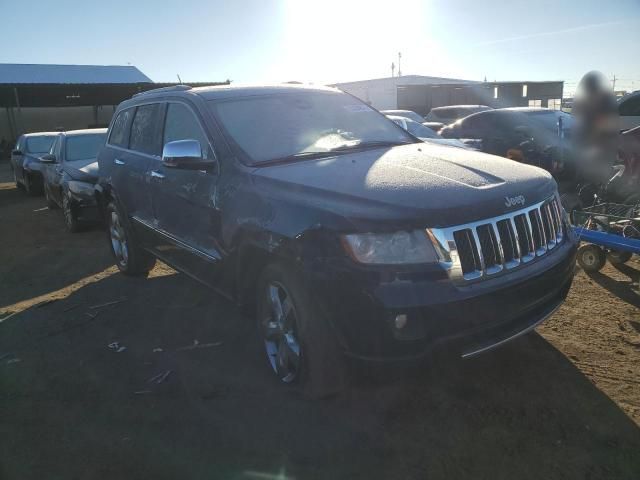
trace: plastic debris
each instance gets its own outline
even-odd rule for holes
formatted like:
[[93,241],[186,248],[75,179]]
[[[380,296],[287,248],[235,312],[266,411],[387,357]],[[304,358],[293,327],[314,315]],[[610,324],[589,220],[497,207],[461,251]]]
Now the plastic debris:
[[156,353],[160,352],[163,352],[163,349],[159,347],[155,348],[151,351],[153,352]]
[[119,342],[113,342],[109,344],[108,347],[109,348],[113,350],[117,353],[120,353],[126,350],[126,347],[119,344]]
[[6,363],[7,365],[17,363],[21,361],[21,359],[19,358],[12,358],[8,360],[7,361]]
[[200,344],[198,340],[194,338],[194,341],[192,345],[181,347],[175,350],[178,351],[192,350],[195,349],[206,348],[217,347],[222,345],[222,342],[216,342]]
[[168,370],[166,371],[158,374],[150,378],[147,382],[148,383],[152,383],[159,384],[164,382],[169,376],[172,372],[172,370]]
[[122,298],[122,299],[112,301],[101,304],[96,305],[88,307],[91,309],[96,309],[105,307],[121,303],[127,300],[126,298]]

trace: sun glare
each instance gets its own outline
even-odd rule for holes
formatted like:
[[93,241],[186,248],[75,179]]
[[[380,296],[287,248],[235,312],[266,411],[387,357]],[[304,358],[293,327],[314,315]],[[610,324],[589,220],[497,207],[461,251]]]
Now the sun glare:
[[390,76],[392,62],[396,63],[397,73],[397,53],[403,52],[403,71],[405,67],[405,57],[410,59],[406,67],[411,69],[411,62],[421,61],[429,44],[427,29],[427,14],[429,3],[418,0],[406,0],[401,7],[390,2],[346,1],[331,0],[320,2],[315,1],[287,0],[285,11],[286,24],[285,48],[277,71],[294,76],[290,80],[310,81],[325,83],[375,77]]

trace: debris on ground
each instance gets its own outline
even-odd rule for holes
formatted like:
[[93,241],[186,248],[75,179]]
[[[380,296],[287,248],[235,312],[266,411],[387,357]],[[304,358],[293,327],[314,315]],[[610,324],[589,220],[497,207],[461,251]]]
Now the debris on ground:
[[194,341],[192,345],[190,345],[178,348],[176,351],[183,351],[204,348],[208,348],[220,346],[222,345],[222,342],[215,342],[202,344],[201,345],[197,339],[194,339]]
[[20,362],[22,360],[19,358],[12,358],[8,360],[7,360],[6,364],[8,365]]
[[120,344],[120,343],[116,341],[109,344],[108,347],[109,348],[113,350],[117,353],[120,353],[126,350],[126,347],[121,345]]
[[124,298],[121,299],[112,301],[88,307],[91,309],[97,309],[117,304],[124,302],[128,299]]
[[150,378],[147,382],[148,383],[162,384],[169,376],[172,372],[172,370],[168,370],[166,371],[158,374]]
[[157,353],[165,351],[162,348],[158,347],[152,350],[153,353]]

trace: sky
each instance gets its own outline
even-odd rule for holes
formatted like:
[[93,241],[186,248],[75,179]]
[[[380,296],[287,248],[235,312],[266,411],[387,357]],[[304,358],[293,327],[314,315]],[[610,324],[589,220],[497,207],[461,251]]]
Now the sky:
[[350,0],[239,0],[232,1],[160,0],[60,1],[0,0],[0,9],[4,16],[0,63],[36,63],[134,65],[156,82],[174,82],[180,77],[184,82],[231,80],[235,83],[281,82],[293,80],[323,84],[391,76],[391,62],[397,63],[398,52],[402,53],[401,73],[481,80],[564,80],[569,91],[588,70],[601,70],[609,79],[616,75],[616,89],[640,89],[640,0],[593,1],[587,0],[404,0],[400,1]]

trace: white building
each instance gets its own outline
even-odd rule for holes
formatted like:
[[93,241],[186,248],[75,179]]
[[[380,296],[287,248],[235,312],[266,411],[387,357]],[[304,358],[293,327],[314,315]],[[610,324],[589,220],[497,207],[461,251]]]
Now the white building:
[[398,103],[397,94],[398,86],[417,85],[448,84],[472,84],[481,83],[474,81],[457,79],[416,75],[407,75],[399,77],[390,77],[334,84],[333,86],[353,95],[368,103],[378,110],[394,109],[398,109]]

